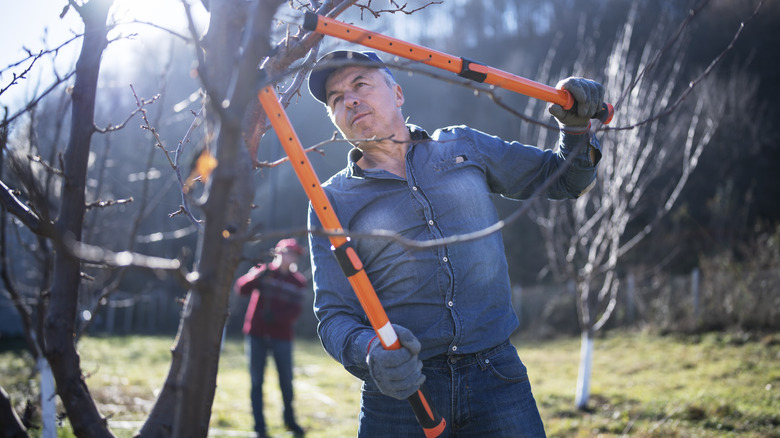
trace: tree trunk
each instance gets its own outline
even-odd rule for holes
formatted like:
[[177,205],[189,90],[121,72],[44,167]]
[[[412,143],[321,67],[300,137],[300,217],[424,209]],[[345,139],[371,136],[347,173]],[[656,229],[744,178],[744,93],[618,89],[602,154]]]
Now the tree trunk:
[[44,326],[44,353],[52,369],[57,388],[57,392],[65,408],[75,435],[81,438],[113,436],[108,429],[106,420],[99,413],[81,373],[79,357],[74,343],[75,325],[80,278],[80,262],[71,256],[67,247],[67,241],[80,241],[85,209],[85,186],[91,140],[94,129],[94,112],[97,84],[102,53],[107,44],[106,33],[106,19],[112,0],[92,0],[82,6],[70,5],[77,9],[85,25],[82,47],[76,66],[76,79],[72,94],[72,113],[70,137],[64,156],[61,210],[55,225],[56,232],[53,286]]
[[25,428],[20,419],[14,410],[9,397],[4,388],[0,387],[0,431],[2,431],[3,437],[10,438],[30,438]]
[[592,372],[593,340],[593,335],[590,330],[586,330],[581,333],[581,340],[580,361],[578,374],[578,378],[576,386],[575,403],[576,407],[581,410],[586,408],[590,394],[590,383]]
[[[247,231],[250,209],[255,193],[252,179],[253,163],[243,142],[242,123],[248,104],[255,99],[259,64],[270,49],[267,43],[271,19],[281,0],[269,0],[249,5],[233,1],[211,4],[209,32],[204,39],[205,63],[198,68],[208,94],[220,129],[215,149],[217,165],[208,182],[203,210],[205,220],[196,256],[197,277],[188,293],[173,354],[173,359],[165,384],[152,412],[140,432],[142,437],[207,437],[215,389],[223,330],[228,312],[228,303],[235,270],[239,262],[244,240],[234,237]],[[237,62],[236,55],[243,40],[248,42],[242,49],[243,55]],[[247,39],[241,31],[248,26],[253,27],[243,32],[252,32]]]

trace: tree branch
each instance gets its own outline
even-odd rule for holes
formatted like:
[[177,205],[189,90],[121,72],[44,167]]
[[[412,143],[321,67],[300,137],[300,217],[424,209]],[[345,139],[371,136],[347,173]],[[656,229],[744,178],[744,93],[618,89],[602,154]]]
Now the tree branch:
[[[118,125],[109,124],[106,128],[100,128],[95,125],[95,132],[103,134],[123,129],[134,116],[140,112],[142,112],[144,116],[144,120],[146,121],[145,117],[146,113],[145,106],[150,105],[160,98],[160,95],[158,94],[149,99],[139,99],[133,88],[133,94],[135,98],[137,107]],[[156,131],[152,131],[154,135]]]
[[0,201],[5,209],[14,216],[18,218],[30,231],[37,235],[48,237],[52,237],[52,224],[43,221],[28,207],[20,200],[16,196],[13,190],[8,187],[3,181],[0,181]]
[[[602,126],[601,129],[607,131],[630,130],[655,122],[673,113],[688,97],[698,84],[699,84],[706,78],[734,47],[744,28],[751,20],[757,16],[759,11],[763,5],[764,0],[760,0],[753,12],[749,17],[741,22],[737,30],[729,43],[720,54],[713,59],[705,70],[700,75],[690,82],[686,88],[675,101],[675,102],[659,113],[641,121],[630,125],[617,127]],[[692,10],[686,19],[664,48],[659,51],[657,55],[649,65],[633,80],[631,84],[623,93],[614,106],[616,113],[619,106],[626,97],[636,86],[639,81],[649,69],[653,67],[655,63],[679,36],[683,29],[688,26],[694,15],[702,9],[710,0],[703,0],[698,7]]]
[[390,9],[383,9],[375,10],[371,8],[371,4],[372,0],[368,0],[367,5],[355,4],[355,6],[361,10],[361,20],[363,12],[368,12],[374,16],[374,18],[378,18],[383,13],[387,13],[394,14],[399,12],[407,15],[411,15],[416,12],[435,4],[442,4],[444,1],[432,1],[420,7],[411,10],[407,10],[407,4],[400,5],[394,0],[389,0],[391,5],[396,8]]

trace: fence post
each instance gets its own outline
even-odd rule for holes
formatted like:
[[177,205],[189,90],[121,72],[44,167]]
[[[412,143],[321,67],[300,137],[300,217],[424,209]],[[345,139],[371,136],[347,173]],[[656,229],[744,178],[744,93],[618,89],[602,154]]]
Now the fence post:
[[134,315],[135,307],[138,303],[135,299],[130,304],[125,306],[125,310],[124,314],[126,318],[124,322],[124,334],[131,334],[133,330]]
[[111,300],[109,299],[106,305],[107,309],[106,322],[106,331],[111,335],[115,334],[116,309]]
[[691,274],[691,289],[693,305],[694,315],[695,321],[698,323],[700,312],[699,294],[700,284],[700,271],[698,267],[695,267]]
[[635,311],[635,277],[633,272],[629,272],[627,276],[627,286],[626,290],[627,294],[627,321],[630,326],[634,323]]

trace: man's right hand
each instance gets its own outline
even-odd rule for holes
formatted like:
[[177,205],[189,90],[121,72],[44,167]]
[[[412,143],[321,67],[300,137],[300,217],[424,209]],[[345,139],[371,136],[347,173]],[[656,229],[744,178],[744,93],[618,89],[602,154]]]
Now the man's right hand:
[[370,373],[380,391],[384,394],[400,400],[405,399],[415,393],[425,380],[425,376],[422,373],[422,362],[418,357],[421,347],[420,343],[411,331],[403,327],[394,324],[393,327],[398,337],[402,347],[396,350],[386,350],[377,338],[371,341],[368,354],[366,359]]
[[560,89],[564,89],[570,92],[576,104],[571,110],[564,110],[562,106],[557,104],[550,104],[548,110],[557,120],[560,126],[564,128],[572,128],[585,127],[590,124],[590,119],[600,110],[604,100],[605,92],[603,86],[599,83],[588,79],[577,77],[570,77],[561,81],[557,84],[556,88]]

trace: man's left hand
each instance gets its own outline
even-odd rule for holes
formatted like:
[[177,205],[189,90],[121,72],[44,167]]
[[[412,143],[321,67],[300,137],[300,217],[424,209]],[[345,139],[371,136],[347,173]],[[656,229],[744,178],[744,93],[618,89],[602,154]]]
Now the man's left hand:
[[584,127],[588,126],[593,115],[600,110],[604,100],[605,92],[603,87],[600,83],[580,77],[571,77],[560,81],[555,88],[568,90],[574,99],[575,103],[569,110],[564,110],[562,106],[557,104],[552,104],[548,107],[548,111],[557,119],[561,127]]

